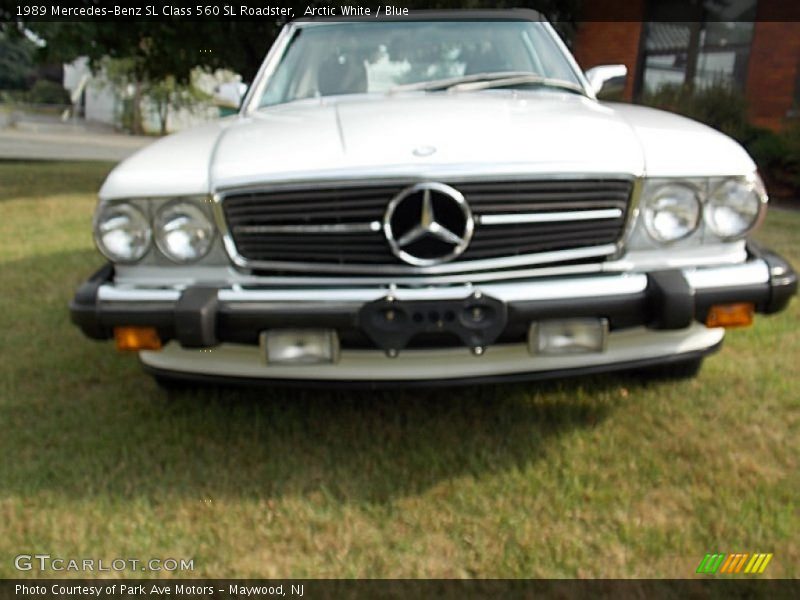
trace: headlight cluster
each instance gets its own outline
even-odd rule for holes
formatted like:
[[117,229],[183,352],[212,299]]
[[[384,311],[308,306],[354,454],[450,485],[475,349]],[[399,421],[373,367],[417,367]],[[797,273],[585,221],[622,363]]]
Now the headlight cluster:
[[695,190],[687,185],[673,184],[668,184],[656,189],[654,194],[646,198],[643,214],[645,226],[648,232],[656,241],[664,243],[676,241],[686,237],[696,230],[700,222],[701,208],[700,201]]
[[140,260],[149,250],[152,236],[151,229],[147,219],[141,210],[132,205],[120,203],[108,206],[100,214],[95,226],[95,237],[98,246],[102,253],[112,261],[124,263],[131,263]]
[[95,237],[98,248],[111,261],[121,263],[134,263],[146,256],[155,238],[155,245],[164,256],[176,263],[190,263],[203,258],[210,250],[214,239],[215,229],[204,208],[193,200],[177,199],[164,204],[155,210],[151,221],[137,205],[129,202],[111,202],[101,207],[95,221]]
[[641,213],[645,229],[651,238],[657,242],[667,244],[689,237],[704,222],[711,234],[722,240],[733,240],[742,238],[756,226],[767,199],[763,185],[758,176],[748,178],[735,178],[698,185],[679,182],[649,182],[644,191],[641,204]]
[[727,180],[713,190],[706,203],[705,218],[707,224],[714,234],[724,239],[735,239],[749,232],[757,223],[767,196],[760,181]]

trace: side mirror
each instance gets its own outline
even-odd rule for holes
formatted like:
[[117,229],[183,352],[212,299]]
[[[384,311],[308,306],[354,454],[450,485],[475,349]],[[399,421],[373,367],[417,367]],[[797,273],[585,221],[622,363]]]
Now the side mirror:
[[238,83],[237,93],[238,91],[237,105],[241,106],[241,103],[245,96],[248,90],[249,86],[247,83]]
[[626,65],[619,64],[617,65],[603,65],[594,67],[587,70],[585,74],[593,91],[597,94],[609,95],[610,94],[621,93],[624,88],[627,69]]
[[222,104],[228,108],[235,109],[239,108],[248,88],[247,84],[239,82],[227,82],[216,87],[215,92],[216,97]]

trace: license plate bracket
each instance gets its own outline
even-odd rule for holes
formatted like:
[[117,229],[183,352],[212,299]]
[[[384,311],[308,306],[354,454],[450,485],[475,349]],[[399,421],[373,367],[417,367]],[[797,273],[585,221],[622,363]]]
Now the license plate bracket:
[[494,342],[505,328],[507,321],[507,306],[501,301],[477,292],[465,298],[450,300],[424,300],[402,301],[388,296],[363,305],[358,314],[358,325],[373,342],[390,356],[396,356],[399,351],[407,347],[412,338],[421,333],[452,333],[476,354],[482,354],[486,347]]

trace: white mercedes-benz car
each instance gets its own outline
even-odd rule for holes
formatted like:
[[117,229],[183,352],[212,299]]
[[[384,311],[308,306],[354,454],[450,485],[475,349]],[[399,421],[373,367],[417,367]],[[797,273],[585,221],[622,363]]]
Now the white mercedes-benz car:
[[597,91],[625,74],[622,66],[608,66],[582,72],[552,27],[535,12],[514,11],[425,14],[390,20],[316,20],[288,23],[270,50],[237,115],[159,140],[118,165],[103,184],[94,221],[95,244],[109,262],[80,287],[70,307],[73,321],[92,339],[115,339],[118,349],[137,351],[146,370],[164,382],[177,379],[355,384],[456,383],[558,376],[619,369],[672,366],[675,374],[691,374],[722,341],[726,327],[749,325],[755,314],[780,312],[797,290],[797,275],[783,259],[745,239],[765,216],[767,197],[752,160],[736,141],[686,118],[640,106],[598,101]]

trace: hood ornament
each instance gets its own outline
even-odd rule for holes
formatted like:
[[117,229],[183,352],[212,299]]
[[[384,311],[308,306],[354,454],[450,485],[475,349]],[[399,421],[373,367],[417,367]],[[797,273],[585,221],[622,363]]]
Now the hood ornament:
[[412,152],[414,156],[421,157],[425,157],[433,155],[437,150],[436,146],[428,145],[419,146],[414,148]]

